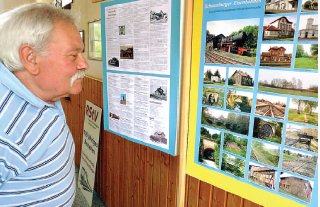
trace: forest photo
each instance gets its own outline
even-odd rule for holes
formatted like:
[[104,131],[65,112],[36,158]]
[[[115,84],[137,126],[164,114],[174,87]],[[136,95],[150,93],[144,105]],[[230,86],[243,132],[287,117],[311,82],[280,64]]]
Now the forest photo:
[[221,132],[217,130],[212,129],[205,127],[201,127],[200,137],[199,154],[199,162],[200,162],[208,166],[215,168],[219,168],[220,150],[221,136]]
[[223,148],[224,150],[236,155],[246,158],[247,148],[247,142],[248,142],[246,138],[239,137],[228,133],[225,133],[224,139],[224,143]]
[[261,163],[276,167],[278,167],[279,159],[280,155],[280,151],[278,146],[273,145],[266,143],[260,142],[253,140],[251,146],[251,152],[250,159]]
[[234,175],[238,177],[244,178],[245,164],[245,160],[243,160],[232,155],[231,155],[224,153],[222,157],[222,161],[221,170],[225,171]]
[[229,109],[239,112],[243,112],[250,113],[251,111],[252,103],[252,99],[253,95],[251,92],[247,92],[234,90],[228,90],[226,101],[226,108]]
[[202,124],[226,130],[245,135],[248,135],[250,117],[248,116],[234,113],[215,109],[207,107],[203,107],[202,110],[202,115],[201,120]]

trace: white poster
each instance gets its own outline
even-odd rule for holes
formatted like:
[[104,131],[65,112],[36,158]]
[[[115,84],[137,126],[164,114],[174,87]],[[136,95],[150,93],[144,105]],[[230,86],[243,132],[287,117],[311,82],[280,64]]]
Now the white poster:
[[135,75],[112,73],[108,73],[107,78],[108,82],[107,86],[108,92],[109,129],[113,131],[143,142],[152,144],[163,148],[168,149],[169,141],[168,139],[169,129],[168,125],[169,121],[169,102],[170,102],[168,93],[170,90],[170,83],[168,78]]
[[139,72],[170,75],[170,42],[171,26],[170,22],[171,12],[171,6],[170,1],[165,0],[163,1],[140,0],[123,4],[119,4],[110,6],[105,9],[105,21],[109,23],[105,25],[106,41],[106,51],[107,55],[106,59],[108,64],[108,69],[113,70],[119,70],[127,72]]
[[85,114],[83,134],[83,139],[80,165],[78,182],[78,186],[83,194],[89,205],[91,207],[94,185],[95,175],[97,158],[98,154],[99,140],[100,131],[101,117],[102,109],[88,101],[86,101]]
[[180,69],[180,1],[164,0],[126,0],[124,1],[110,1],[101,3],[101,27],[104,74],[103,78],[104,114],[104,129],[116,134],[131,141],[157,149],[176,156],[177,126],[179,115]]

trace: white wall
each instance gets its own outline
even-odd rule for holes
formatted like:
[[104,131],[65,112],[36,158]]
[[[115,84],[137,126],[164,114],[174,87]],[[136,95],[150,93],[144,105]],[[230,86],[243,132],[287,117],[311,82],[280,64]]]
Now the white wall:
[[[79,24],[79,29],[81,29],[85,30],[85,57],[88,57],[88,22],[96,19],[100,19],[100,3],[91,3],[91,0],[73,0],[71,12],[78,18]],[[49,3],[53,1],[51,0],[0,0],[0,13],[18,6],[23,4],[35,2],[45,2]],[[102,61],[94,60],[89,60],[88,58],[89,68],[87,71],[87,75],[98,79],[102,79]]]
[[[88,60],[88,22],[93,20],[100,19],[100,3],[92,3],[91,4],[92,0],[73,0],[71,11],[73,14],[79,18],[79,29],[83,29],[85,32],[85,58],[86,56],[89,64],[89,67],[86,73],[89,76],[102,80],[102,61],[96,60]],[[13,8],[22,4],[34,2],[52,2],[52,0],[0,0],[0,12]],[[184,4],[185,0],[181,0],[181,25],[183,26],[183,22]],[[181,36],[183,30],[182,26],[180,31],[181,39],[181,44],[182,42],[182,34]],[[180,46],[182,47],[182,44]]]

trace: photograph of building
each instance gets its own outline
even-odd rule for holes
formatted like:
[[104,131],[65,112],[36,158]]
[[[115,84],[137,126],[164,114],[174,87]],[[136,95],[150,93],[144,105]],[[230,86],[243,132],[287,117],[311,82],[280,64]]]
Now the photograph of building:
[[294,30],[295,24],[295,17],[290,17],[282,16],[279,18],[267,18],[265,19],[265,23],[263,29],[263,40],[276,40],[280,39],[285,40],[293,40],[295,29]]
[[266,0],[265,12],[266,14],[279,13],[293,12],[297,11],[298,5],[298,0]]
[[318,9],[318,0],[302,0],[302,11],[317,11]]
[[292,53],[287,53],[287,48],[284,46],[269,45],[269,49],[266,50],[268,51],[263,51],[263,48],[262,50],[260,58],[260,65],[262,66],[266,66],[285,67],[290,67],[291,62],[292,58]]
[[317,15],[305,15],[307,16],[302,16],[300,17],[299,34],[299,40],[317,40],[318,38],[318,28]]

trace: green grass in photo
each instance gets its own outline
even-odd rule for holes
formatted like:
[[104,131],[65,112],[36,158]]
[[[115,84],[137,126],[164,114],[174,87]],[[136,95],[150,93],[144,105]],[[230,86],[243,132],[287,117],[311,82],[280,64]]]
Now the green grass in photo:
[[288,120],[294,122],[306,123],[314,125],[318,125],[318,113],[312,112],[312,114],[306,114],[302,112],[299,115],[296,109],[289,109]]
[[288,192],[288,190],[284,189],[280,186],[279,191],[279,192],[287,194],[297,198],[303,200],[307,202],[310,202],[310,197],[309,199],[301,196],[299,196],[295,194]]
[[259,91],[262,91],[275,93],[286,94],[298,96],[303,96],[314,97],[318,97],[318,93],[310,91],[301,91],[297,89],[289,89],[275,88],[267,87],[259,85]]
[[295,61],[295,66],[294,66],[295,68],[310,69],[316,69],[317,71],[318,67],[318,60],[315,58],[302,57],[300,58],[296,58]]

